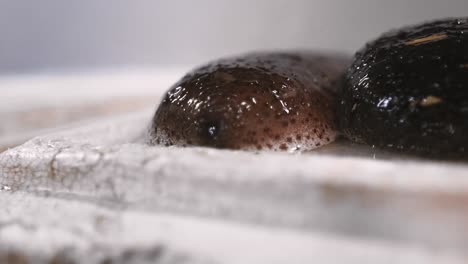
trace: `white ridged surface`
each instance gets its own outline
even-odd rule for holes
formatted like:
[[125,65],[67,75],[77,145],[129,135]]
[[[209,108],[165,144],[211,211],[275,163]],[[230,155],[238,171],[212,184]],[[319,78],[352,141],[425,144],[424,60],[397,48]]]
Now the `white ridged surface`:
[[253,264],[266,263],[270,264],[291,263],[353,263],[368,264],[407,263],[416,264],[449,263],[464,263],[461,257],[452,256],[446,252],[428,250],[418,246],[344,238],[322,233],[302,232],[279,228],[241,224],[218,220],[150,212],[109,208],[71,199],[46,198],[20,192],[11,194],[0,193],[3,207],[10,208],[7,212],[0,215],[0,254],[6,250],[14,250],[25,254],[24,258],[30,259],[37,263],[47,263],[58,256],[83,263],[100,263],[105,259],[110,259],[117,263],[201,263]]

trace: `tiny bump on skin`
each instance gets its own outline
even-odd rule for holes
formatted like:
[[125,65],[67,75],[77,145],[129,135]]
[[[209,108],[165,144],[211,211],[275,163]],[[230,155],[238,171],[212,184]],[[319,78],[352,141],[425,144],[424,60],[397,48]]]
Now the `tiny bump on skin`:
[[[203,66],[187,74],[168,91],[158,108],[152,121],[148,140],[149,144],[201,146],[220,148],[252,150],[297,151],[310,150],[333,141],[336,137],[335,104],[337,87],[330,85],[332,79],[337,85],[344,74],[348,61],[345,57],[303,53],[257,53],[220,60]],[[324,135],[330,139],[325,141]]]

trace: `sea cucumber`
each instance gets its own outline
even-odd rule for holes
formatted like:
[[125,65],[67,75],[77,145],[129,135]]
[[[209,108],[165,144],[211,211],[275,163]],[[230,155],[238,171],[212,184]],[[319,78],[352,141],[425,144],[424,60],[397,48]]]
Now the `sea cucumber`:
[[170,88],[155,113],[150,130],[150,144],[188,146],[192,145],[234,149],[288,151],[301,151],[310,150],[334,141],[337,135],[335,114],[336,104],[336,90],[346,70],[349,61],[346,56],[298,52],[290,53],[254,53],[215,61],[192,71]]
[[462,153],[468,150],[468,20],[460,18],[441,20],[403,28],[389,32],[367,45],[356,54],[349,69],[342,89],[339,93],[340,101],[337,112],[340,130],[350,139],[379,147],[424,153]]

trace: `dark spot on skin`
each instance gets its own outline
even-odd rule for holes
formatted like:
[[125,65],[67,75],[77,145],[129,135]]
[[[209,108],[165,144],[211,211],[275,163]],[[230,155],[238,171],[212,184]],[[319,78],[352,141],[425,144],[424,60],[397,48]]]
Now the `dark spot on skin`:
[[292,143],[292,138],[291,137],[287,137],[287,139],[286,139],[288,143]]
[[279,148],[282,150],[287,150],[288,149],[286,144],[282,143],[284,144],[281,144]]
[[216,137],[219,132],[219,128],[214,124],[210,124],[207,128],[207,130],[208,134],[207,132],[208,137],[212,139]]

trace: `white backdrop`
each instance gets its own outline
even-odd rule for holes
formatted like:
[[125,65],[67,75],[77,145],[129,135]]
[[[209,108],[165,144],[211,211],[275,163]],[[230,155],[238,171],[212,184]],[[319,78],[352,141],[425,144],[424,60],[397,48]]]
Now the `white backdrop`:
[[162,65],[196,64],[223,55],[261,49],[315,48],[353,52],[370,39],[389,29],[410,23],[448,16],[468,16],[468,0],[223,0],[68,0],[0,0],[0,73],[79,69],[99,67],[118,67],[129,65],[157,66]]

